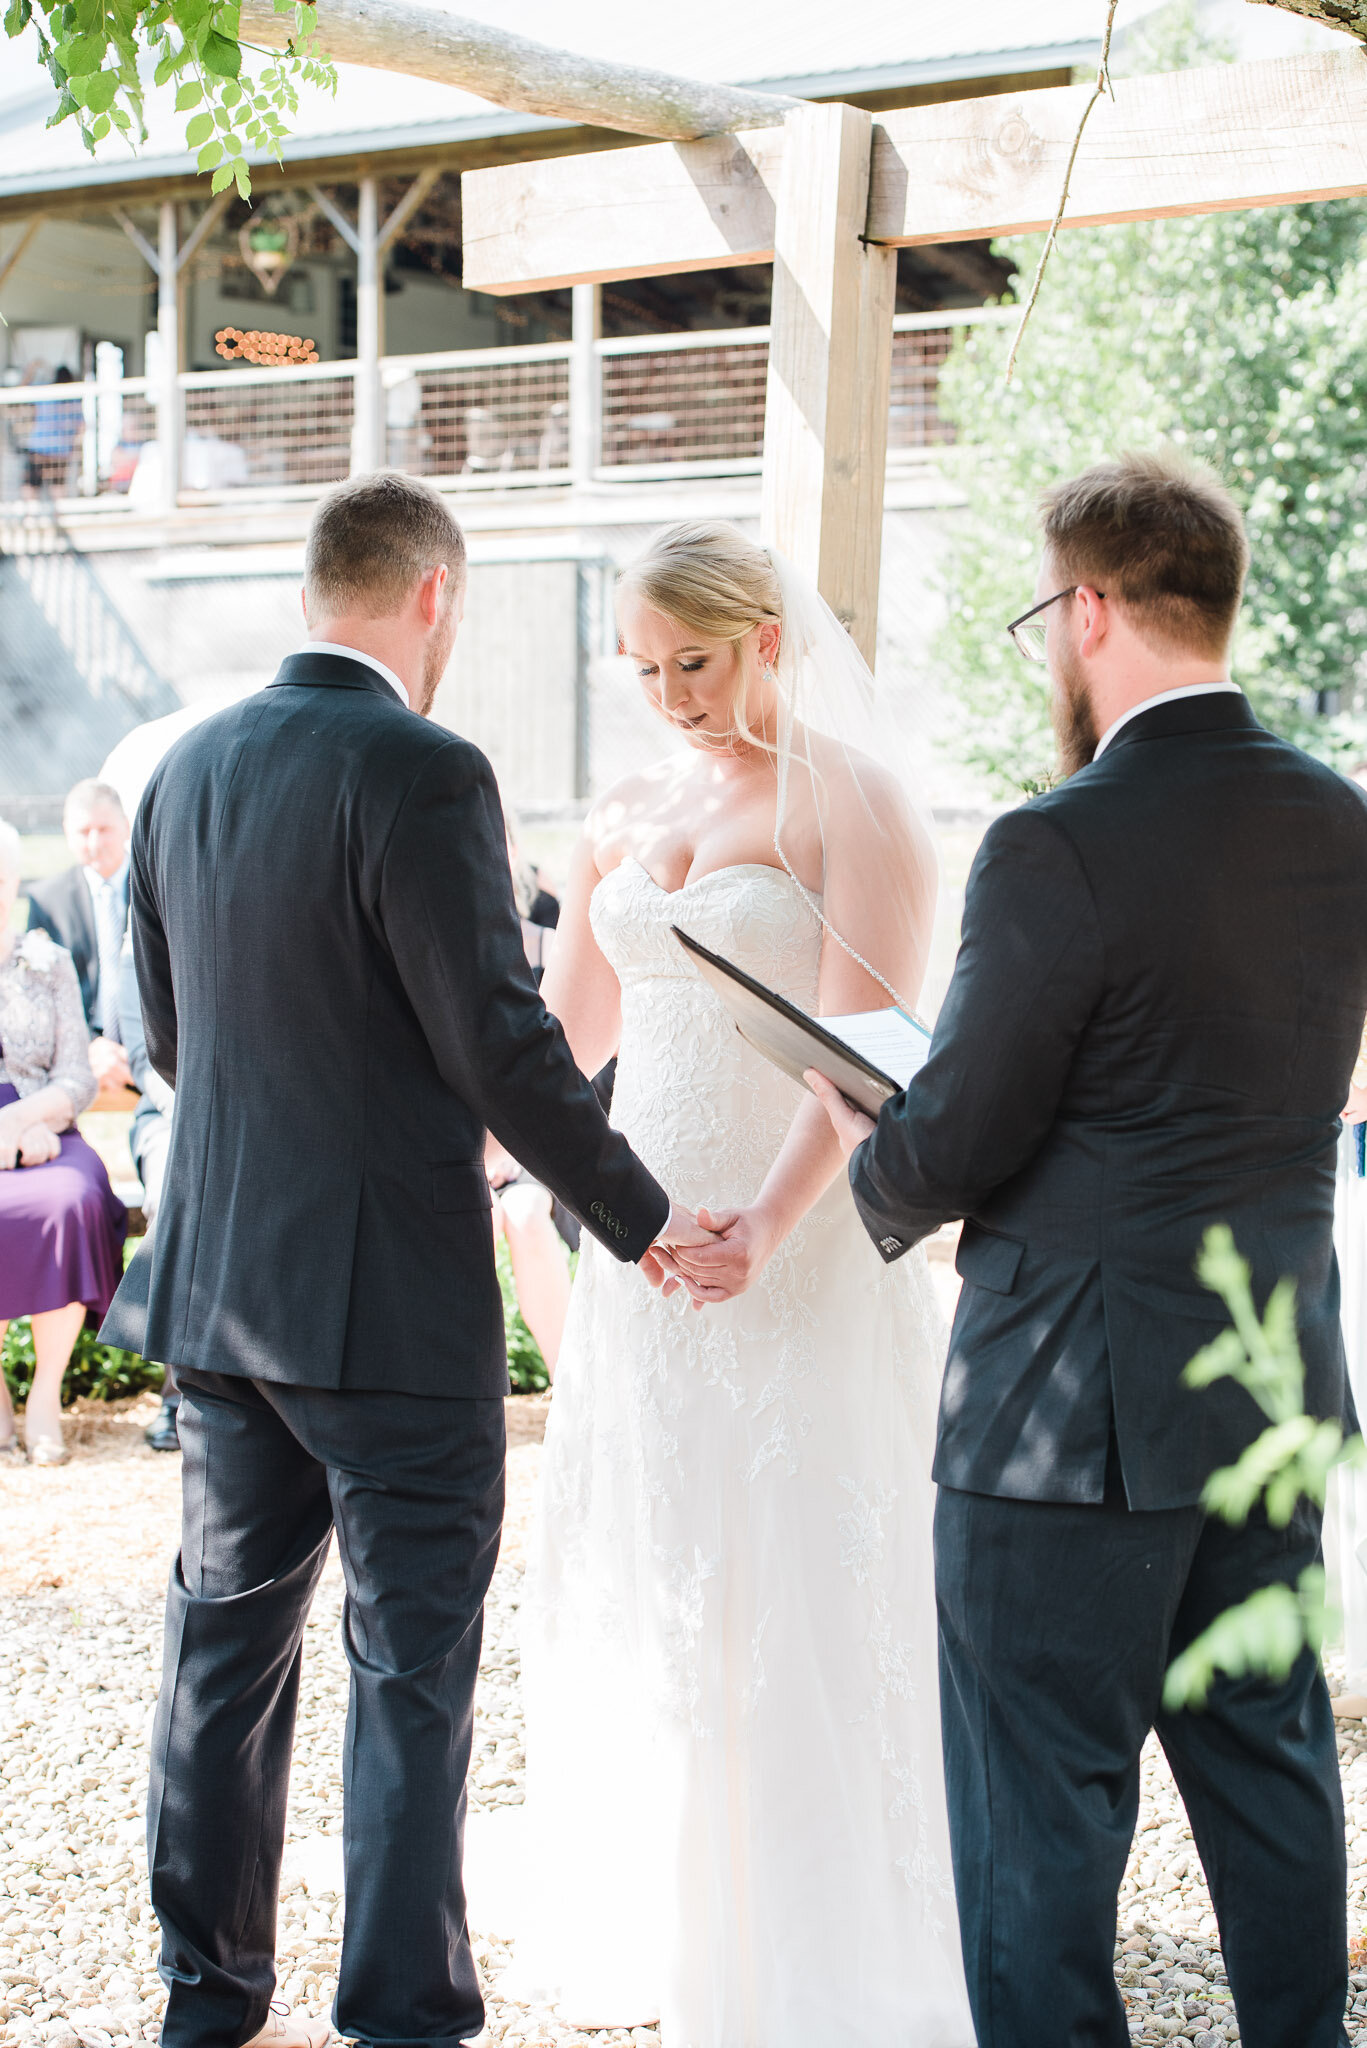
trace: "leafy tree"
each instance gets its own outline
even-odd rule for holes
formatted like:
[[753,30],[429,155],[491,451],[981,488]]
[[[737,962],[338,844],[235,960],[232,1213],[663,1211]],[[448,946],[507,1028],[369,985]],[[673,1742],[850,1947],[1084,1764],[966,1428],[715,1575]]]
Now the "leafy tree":
[[[959,752],[1004,791],[1022,786],[1052,758],[1045,676],[1020,662],[1002,627],[1029,604],[1036,562],[1038,496],[1051,482],[1125,449],[1172,441],[1211,462],[1236,491],[1247,517],[1254,559],[1235,656],[1235,672],[1269,726],[1331,761],[1367,751],[1367,257],[1367,203],[1356,200],[1070,231],[1060,238],[1024,342],[1013,386],[1002,383],[1009,334],[998,328],[976,328],[943,372],[940,403],[960,435],[951,457],[966,498],[945,562],[948,614],[936,654],[964,709],[957,726]],[[1177,35],[1150,39],[1145,69],[1213,56],[1179,19]],[[1028,276],[1039,248],[1037,237],[999,244]]]
[[[236,0],[9,0],[2,21],[11,39],[30,29],[60,99],[47,125],[74,119],[89,150],[113,131],[138,142],[147,140],[143,67],[151,71],[156,88],[175,84],[175,109],[186,116],[185,138],[200,171],[210,173],[213,193],[235,183],[243,198],[251,191],[245,152],[264,152],[276,157],[297,108],[300,83],[335,88],[335,71],[316,53],[314,8],[291,0],[274,0],[276,14],[293,17],[291,42],[283,55],[242,42]],[[254,74],[247,61],[253,54],[268,61]]]

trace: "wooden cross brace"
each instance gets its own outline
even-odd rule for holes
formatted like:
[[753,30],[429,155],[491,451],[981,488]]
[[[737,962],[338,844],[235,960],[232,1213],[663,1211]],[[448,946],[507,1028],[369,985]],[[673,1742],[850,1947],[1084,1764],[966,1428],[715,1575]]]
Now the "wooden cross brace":
[[[464,285],[497,294],[772,260],[774,268],[762,498],[764,537],[810,572],[871,663],[875,648],[897,247],[1032,231],[1050,224],[1088,87],[1065,87],[955,101],[874,116],[844,105],[801,105],[780,128],[469,172],[463,179]],[[1073,176],[1064,226],[1159,218],[1367,193],[1367,50],[1355,49],[1122,81],[1091,115]]]

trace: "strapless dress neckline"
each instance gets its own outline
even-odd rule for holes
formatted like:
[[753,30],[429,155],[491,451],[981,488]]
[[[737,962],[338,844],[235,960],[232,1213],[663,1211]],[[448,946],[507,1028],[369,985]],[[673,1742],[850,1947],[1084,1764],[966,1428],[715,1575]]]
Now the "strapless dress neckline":
[[677,889],[668,889],[655,877],[637,856],[628,854],[613,868],[601,877],[594,890],[595,894],[625,869],[634,869],[664,897],[671,898],[681,896],[712,881],[748,874],[768,874],[804,895],[809,894],[812,901],[821,901],[820,892],[805,892],[784,869],[765,862],[733,863],[697,876],[688,877]]

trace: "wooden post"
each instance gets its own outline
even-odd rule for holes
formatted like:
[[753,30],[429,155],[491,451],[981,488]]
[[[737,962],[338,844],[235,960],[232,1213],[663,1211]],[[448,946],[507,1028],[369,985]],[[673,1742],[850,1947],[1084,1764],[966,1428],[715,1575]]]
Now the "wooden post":
[[377,181],[372,177],[360,180],[357,228],[357,286],[356,290],[357,346],[352,474],[373,470],[384,465],[386,452],[384,406],[379,362],[384,350],[383,268],[379,229]]
[[178,230],[176,202],[163,200],[159,213],[159,238],[156,267],[158,282],[158,332],[161,356],[157,397],[157,437],[160,454],[162,510],[172,515],[178,507],[183,431],[180,382],[180,347]]
[[763,537],[810,574],[871,665],[875,654],[895,282],[895,252],[862,241],[868,204],[872,116],[844,105],[802,107],[788,117],[775,227],[775,251],[765,418],[762,526]]
[[590,483],[602,461],[602,361],[596,345],[601,335],[601,288],[596,283],[574,285],[572,292],[572,351],[569,380],[569,423],[570,463],[576,483]]

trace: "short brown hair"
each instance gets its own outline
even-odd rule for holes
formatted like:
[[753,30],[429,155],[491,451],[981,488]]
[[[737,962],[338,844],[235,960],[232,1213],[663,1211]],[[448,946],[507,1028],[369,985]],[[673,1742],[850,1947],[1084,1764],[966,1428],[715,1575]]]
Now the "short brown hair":
[[1212,469],[1170,448],[1147,453],[1127,453],[1054,487],[1043,500],[1043,531],[1050,560],[1062,581],[1088,585],[1118,599],[1143,637],[1160,649],[1219,656],[1227,645],[1239,606],[1250,556],[1242,519],[1232,495]]
[[357,613],[376,618],[397,614],[415,584],[443,562],[447,566],[453,596],[465,579],[466,548],[462,530],[440,495],[427,484],[399,472],[379,471],[354,477],[336,486],[320,501],[310,525],[305,552],[305,601],[310,617]]

